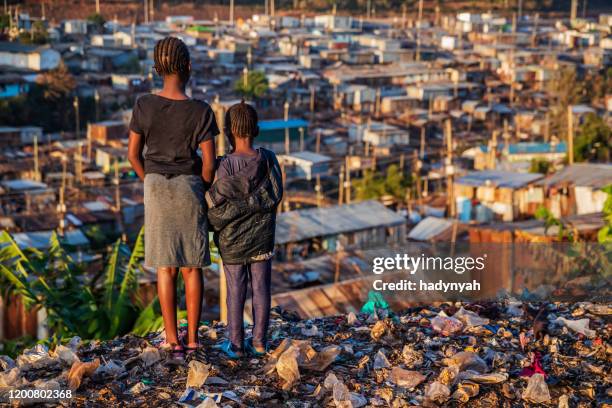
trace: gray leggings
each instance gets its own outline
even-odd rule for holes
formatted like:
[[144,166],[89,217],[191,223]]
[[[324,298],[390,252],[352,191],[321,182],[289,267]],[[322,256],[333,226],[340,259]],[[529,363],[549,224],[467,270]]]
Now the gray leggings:
[[253,344],[257,346],[265,346],[266,344],[270,313],[271,299],[271,260],[241,265],[223,265],[227,283],[227,299],[229,339],[235,348],[243,349],[244,337],[244,328],[243,313],[247,295],[248,281],[251,280],[252,294],[252,311],[254,324],[253,329]]

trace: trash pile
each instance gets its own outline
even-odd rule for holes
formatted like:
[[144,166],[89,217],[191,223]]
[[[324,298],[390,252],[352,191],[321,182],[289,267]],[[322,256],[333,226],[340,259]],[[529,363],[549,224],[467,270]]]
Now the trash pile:
[[50,351],[43,344],[27,350],[15,360],[0,356],[0,402],[5,402],[8,390],[18,388],[73,389],[72,399],[60,400],[61,405],[106,406],[110,405],[167,407],[176,406],[205,408],[275,406],[356,408],[361,407],[456,406],[485,407],[542,405],[560,407],[609,406],[612,402],[612,347],[610,343],[612,305],[590,303],[527,303],[512,299],[497,302],[457,303],[416,307],[397,314],[390,311],[384,299],[373,296],[359,314],[301,320],[294,313],[274,308],[270,328],[270,352],[263,358],[246,357],[237,361],[227,359],[216,346],[223,340],[225,327],[217,323],[199,327],[204,349],[184,361],[173,360],[158,347],[163,341],[163,333],[153,333],[145,338],[128,336],[110,341],[83,343],[77,338]]

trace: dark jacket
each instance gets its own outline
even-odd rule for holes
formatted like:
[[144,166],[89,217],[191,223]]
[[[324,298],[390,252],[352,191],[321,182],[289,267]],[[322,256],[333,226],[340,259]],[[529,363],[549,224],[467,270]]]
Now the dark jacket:
[[281,201],[283,193],[282,173],[277,160],[273,152],[260,148],[261,153],[265,159],[253,162],[248,166],[258,166],[254,177],[245,177],[248,167],[233,175],[223,177],[215,181],[205,195],[208,208],[208,218],[214,232],[214,241],[218,248],[224,263],[229,264],[243,264],[251,262],[252,258],[256,256],[272,253],[274,246],[276,215],[277,208]]

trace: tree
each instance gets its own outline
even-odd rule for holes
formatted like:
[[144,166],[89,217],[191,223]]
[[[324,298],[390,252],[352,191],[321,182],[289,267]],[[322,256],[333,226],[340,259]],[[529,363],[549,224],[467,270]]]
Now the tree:
[[589,113],[580,127],[578,133],[574,141],[574,158],[576,162],[587,161],[609,162],[611,159],[610,153],[612,149],[612,130],[604,120],[598,115],[593,113]]
[[30,31],[25,31],[19,34],[19,41],[25,44],[36,44],[40,45],[48,43],[48,34],[45,27],[43,23],[39,21],[37,21],[32,24],[32,27]]
[[234,88],[236,92],[242,95],[246,98],[252,99],[253,98],[258,98],[264,95],[268,89],[268,82],[266,77],[264,73],[260,71],[251,71],[247,74],[247,78],[246,85],[242,75],[234,84]]
[[548,174],[552,166],[551,165],[552,163],[545,159],[537,158],[535,158],[531,160],[531,162],[529,172],[531,173],[535,173]]
[[400,201],[405,200],[407,189],[411,184],[411,180],[402,173],[397,165],[389,165],[384,176],[376,173],[370,170],[365,171],[363,178],[356,180],[354,183],[355,199],[360,200],[377,199],[385,195],[390,195]]
[[42,74],[37,77],[36,82],[44,88],[43,94],[45,99],[56,100],[67,96],[76,88],[76,81],[72,75],[65,66],[64,64],[60,64],[57,68]]
[[562,139],[567,136],[567,106],[574,105],[580,103],[584,100],[584,96],[586,91],[584,83],[578,80],[575,70],[568,68],[563,68],[557,72],[555,79],[551,82],[550,89],[550,93],[554,101],[550,104],[551,122],[551,129],[553,134]]
[[95,14],[92,14],[87,17],[87,21],[93,24],[98,32],[99,32],[103,31],[104,25],[106,21],[102,15],[97,13],[93,13]]

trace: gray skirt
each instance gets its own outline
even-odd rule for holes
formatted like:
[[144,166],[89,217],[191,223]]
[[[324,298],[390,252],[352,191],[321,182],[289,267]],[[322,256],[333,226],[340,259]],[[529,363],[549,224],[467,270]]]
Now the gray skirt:
[[145,265],[152,268],[165,267],[202,267],[210,265],[207,218],[204,196],[205,191],[202,177],[194,175],[180,175],[169,178],[159,174],[146,174],[144,182],[145,231]]

